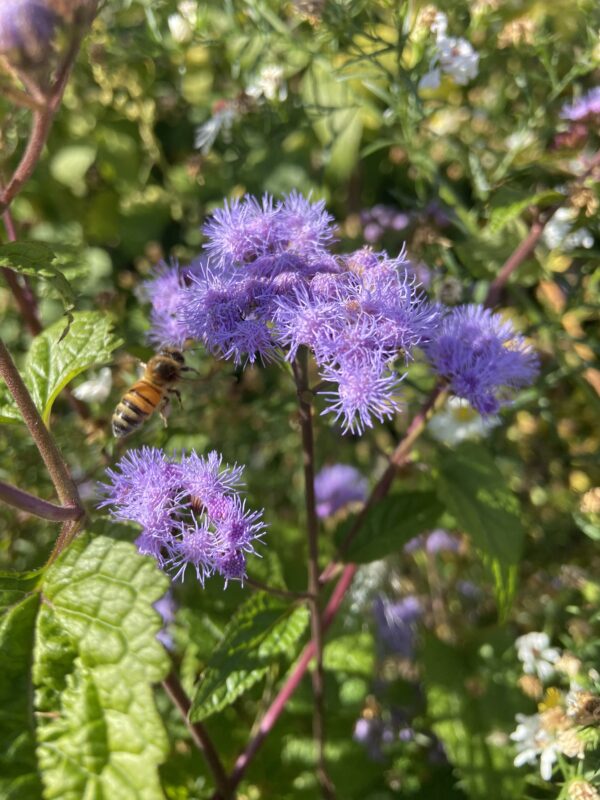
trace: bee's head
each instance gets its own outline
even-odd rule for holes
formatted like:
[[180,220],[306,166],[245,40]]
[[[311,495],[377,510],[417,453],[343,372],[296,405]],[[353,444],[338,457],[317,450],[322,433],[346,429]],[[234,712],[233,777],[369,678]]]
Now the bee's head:
[[167,356],[175,361],[181,365],[185,364],[185,360],[183,354],[178,348],[165,347],[160,350],[159,354],[162,355]]

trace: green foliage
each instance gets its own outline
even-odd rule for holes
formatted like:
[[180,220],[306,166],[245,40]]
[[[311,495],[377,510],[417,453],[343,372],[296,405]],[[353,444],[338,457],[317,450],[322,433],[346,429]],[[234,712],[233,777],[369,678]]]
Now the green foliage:
[[485,447],[466,441],[453,450],[442,451],[439,458],[438,496],[461,528],[471,536],[474,544],[489,564],[494,576],[500,609],[503,614],[514,594],[514,571],[521,558],[524,536],[518,499],[508,486],[506,480]]
[[[409,540],[425,530],[434,528],[444,508],[433,491],[416,491],[396,494],[383,500],[370,509],[356,536],[351,539],[348,547],[344,549],[344,557],[350,562],[364,564],[381,559],[390,554],[400,551]],[[336,531],[336,544],[343,546],[344,539],[352,527],[354,519],[350,519]]]
[[[489,668],[478,653],[477,642],[458,650],[428,635],[424,644],[422,655],[428,712],[431,716],[434,731],[441,739],[450,760],[460,774],[460,785],[471,800],[503,800],[507,797],[523,797],[524,775],[514,768],[510,751],[494,742],[494,734],[511,726],[519,706],[519,696],[516,690],[505,685],[488,673]],[[495,656],[497,649],[507,644],[505,635],[489,632],[487,649],[493,643]]]
[[167,657],[156,637],[161,621],[151,605],[166,591],[167,583],[150,560],[139,556],[131,545],[99,537],[90,542],[81,537],[47,572],[42,589],[44,601],[38,617],[34,675],[37,710],[43,713],[38,724],[38,757],[48,798],[78,798],[94,794],[127,798],[162,798],[156,767],[166,756],[166,736],[154,706],[151,684],[165,678],[168,668]]
[[38,280],[46,281],[56,292],[60,296],[69,319],[72,319],[72,311],[75,305],[75,295],[71,285],[64,275],[54,264],[56,257],[54,250],[48,245],[40,242],[14,242],[0,245],[0,267],[8,268],[21,275]]
[[223,638],[211,657],[194,693],[190,715],[191,721],[200,721],[230,705],[239,697],[265,676],[271,665],[278,662],[282,656],[292,657],[308,624],[308,610],[303,607],[292,607],[264,593],[259,593],[246,602],[235,614],[224,633]]
[[168,669],[166,654],[156,638],[161,622],[152,605],[165,591],[167,582],[150,560],[138,555],[132,545],[99,536],[92,541],[82,536],[43,574],[15,576],[1,580],[6,610],[0,623],[1,662],[0,691],[1,793],[5,798],[39,798],[43,779],[45,798],[79,798],[92,795],[131,798],[163,798],[156,769],[166,755],[166,736],[153,702],[152,684],[164,678]]
[[[99,312],[76,312],[65,336],[64,322],[59,321],[34,339],[26,357],[23,374],[24,380],[44,421],[48,424],[54,401],[60,392],[78,375],[90,367],[104,364],[110,361],[112,352],[121,344],[120,340],[113,334],[111,318]],[[17,408],[9,402],[2,407],[0,420],[7,421],[21,418]]]

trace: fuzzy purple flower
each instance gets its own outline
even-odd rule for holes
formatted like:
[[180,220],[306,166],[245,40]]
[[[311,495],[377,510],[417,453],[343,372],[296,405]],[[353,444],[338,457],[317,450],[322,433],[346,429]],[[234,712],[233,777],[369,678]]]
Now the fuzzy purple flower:
[[52,46],[52,39],[57,19],[52,9],[45,3],[40,0],[3,0],[0,4],[0,55],[6,56],[13,65],[27,68],[43,64],[47,58]]
[[561,111],[561,117],[566,120],[577,122],[584,120],[588,120],[596,116],[600,116],[600,86],[593,88],[579,98],[572,104],[565,104]]
[[243,467],[223,465],[221,456],[213,451],[206,457],[198,456],[194,451],[178,460],[166,456],[163,451],[155,448],[128,451],[117,466],[118,470],[106,470],[111,483],[101,486],[106,496],[99,507],[109,506],[115,519],[133,521],[143,528],[136,542],[139,552],[155,557],[158,564],[174,573],[175,579],[183,577],[190,566],[201,583],[216,573],[228,580],[243,580],[246,574],[246,555],[255,553],[255,544],[261,541],[265,533],[262,511],[249,511],[239,493]]
[[380,640],[387,651],[408,659],[413,659],[417,632],[417,626],[423,614],[423,609],[418,597],[409,595],[398,601],[394,601],[382,596],[378,597],[374,604],[374,613]]
[[151,303],[152,307],[150,316],[151,330],[148,336],[149,341],[158,347],[169,346],[182,347],[185,341],[189,337],[188,326],[184,324],[181,314],[181,306],[187,299],[185,291],[190,282],[192,277],[202,271],[202,262],[196,262],[186,267],[180,267],[177,261],[173,260],[168,264],[163,262],[155,269],[153,277],[144,283],[141,292],[143,299],[147,299]]
[[512,324],[489,310],[477,305],[467,305],[453,308],[443,320],[433,339],[424,346],[427,357],[437,373],[448,381],[451,389],[459,397],[466,399],[481,415],[492,415],[509,402],[510,393],[518,388],[531,384],[538,371],[538,361],[534,352],[514,330]]
[[336,464],[322,468],[315,478],[316,514],[321,518],[328,518],[349,504],[366,500],[368,489],[368,482],[357,469],[349,465],[341,464]]

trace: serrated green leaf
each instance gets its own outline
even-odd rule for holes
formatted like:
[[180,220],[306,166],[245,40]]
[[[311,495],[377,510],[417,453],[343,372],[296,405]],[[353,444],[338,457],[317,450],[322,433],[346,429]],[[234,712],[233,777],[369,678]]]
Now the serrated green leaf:
[[505,478],[497,467],[488,451],[481,445],[470,442],[464,442],[452,451],[448,450],[440,454],[437,488],[439,498],[461,528],[470,535],[476,547],[481,552],[495,579],[497,598],[502,613],[506,612],[507,606],[514,594],[516,579],[516,567],[520,560],[524,538],[524,532],[520,516],[520,507],[516,495],[508,488]]
[[[371,509],[359,531],[343,554],[345,559],[350,562],[363,564],[378,560],[401,549],[410,539],[428,529],[434,527],[444,509],[434,491],[416,491],[393,495],[383,500]],[[336,531],[335,538],[338,547],[342,546],[346,536],[353,524],[353,519],[349,519]]]
[[101,537],[91,540],[81,536],[48,570],[43,585],[43,603],[38,619],[34,677],[37,689],[36,706],[40,716],[38,724],[38,757],[44,783],[46,800],[79,800],[84,797],[121,798],[128,800],[158,800],[163,798],[157,768],[166,756],[168,741],[154,704],[152,684],[164,678],[168,670],[168,658],[156,637],[162,622],[152,606],[165,592],[169,583],[150,559],[139,555],[133,545]]
[[[57,322],[34,339],[26,358],[23,378],[45,423],[48,424],[53,404],[58,395],[66,385],[82,372],[91,367],[105,364],[111,361],[111,354],[122,342],[113,334],[111,318],[99,312],[78,312],[73,315],[73,321],[64,339],[64,321]],[[0,403],[0,421],[12,421],[20,419],[18,409],[6,397]]]
[[0,245],[0,267],[6,267],[17,273],[31,278],[44,280],[50,284],[60,297],[70,319],[75,303],[75,294],[69,282],[62,272],[54,264],[56,254],[50,246],[41,242],[14,242]]
[[39,595],[30,595],[6,611],[0,623],[0,796],[4,800],[40,800],[42,787],[37,767],[31,667],[36,619],[40,599]]
[[293,651],[295,645],[306,629],[309,617],[308,609],[302,607],[286,606],[285,602],[260,592],[246,602],[235,615],[226,629],[222,640],[203,673],[194,694],[190,715],[191,721],[200,721],[230,705],[264,676],[271,664]]

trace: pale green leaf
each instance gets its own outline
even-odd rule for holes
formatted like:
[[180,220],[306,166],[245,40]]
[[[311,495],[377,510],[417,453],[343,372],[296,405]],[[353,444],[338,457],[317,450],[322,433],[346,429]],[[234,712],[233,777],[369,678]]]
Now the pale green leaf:
[[[41,795],[41,785],[35,753],[35,730],[31,668],[36,618],[40,599],[39,595],[29,595],[7,610],[0,623],[0,797],[4,800],[38,800]],[[23,591],[26,582],[19,591]]]
[[544,207],[559,202],[565,198],[559,192],[552,190],[546,190],[529,196],[502,207],[496,208],[490,213],[490,220],[486,230],[493,235],[498,234],[508,224],[519,217],[523,211],[531,207]]
[[69,319],[75,303],[75,294],[69,282],[63,273],[54,265],[55,253],[49,245],[41,242],[13,242],[0,246],[0,267],[6,267],[19,274],[37,280],[44,280],[56,291],[62,301]]
[[254,685],[266,674],[268,667],[282,656],[293,653],[296,645],[306,628],[309,617],[308,610],[303,607],[286,606],[282,601],[266,594],[260,593],[255,595],[242,606],[234,616],[225,631],[223,639],[215,651],[202,675],[193,697],[190,717],[191,721],[200,721],[230,705]]
[[65,386],[84,370],[110,362],[112,352],[121,344],[112,331],[112,322],[108,316],[99,312],[76,312],[68,334],[61,340],[64,329],[64,322],[57,322],[34,339],[26,358],[24,379],[30,390],[33,399],[45,422],[48,423],[54,401]]
[[45,787],[45,800],[79,800],[83,798],[118,798],[124,800],[163,800],[157,769],[167,755],[166,735],[154,704],[152,684],[164,678],[169,668],[167,656],[157,639],[162,620],[152,606],[165,592],[169,583],[150,558],[140,556],[133,545],[99,536],[91,541],[82,536],[48,570],[43,586],[43,603],[38,619],[34,676],[37,689],[36,706],[38,713],[38,757]]

